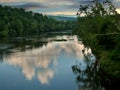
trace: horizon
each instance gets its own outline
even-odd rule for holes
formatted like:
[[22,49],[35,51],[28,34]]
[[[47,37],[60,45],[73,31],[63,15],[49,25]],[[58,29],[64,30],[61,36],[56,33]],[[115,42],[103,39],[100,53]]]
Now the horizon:
[[[60,16],[72,17],[76,17],[76,14],[79,8],[80,4],[88,4],[92,3],[93,0],[61,0],[63,1],[55,0],[26,0],[28,1],[24,0],[0,0],[0,5],[5,6],[9,6],[18,8],[22,8],[28,11],[32,11],[36,13],[42,13],[44,15]],[[118,9],[115,10],[119,13],[120,13],[120,0],[110,0],[112,1],[114,6]],[[99,0],[99,2],[105,1],[103,0]]]

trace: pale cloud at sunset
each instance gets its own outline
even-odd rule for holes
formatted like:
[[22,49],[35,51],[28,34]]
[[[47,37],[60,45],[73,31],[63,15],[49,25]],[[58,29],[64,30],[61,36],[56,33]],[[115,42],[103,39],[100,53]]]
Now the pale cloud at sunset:
[[[2,5],[6,5],[19,8],[23,8],[30,11],[37,12],[49,15],[60,15],[71,16],[69,15],[73,16],[76,16],[77,11],[78,11],[80,3],[81,4],[87,4],[91,3],[92,0],[0,0],[0,4]],[[118,13],[119,12],[120,4],[120,0],[111,0],[117,9]],[[99,0],[101,2],[105,0]]]

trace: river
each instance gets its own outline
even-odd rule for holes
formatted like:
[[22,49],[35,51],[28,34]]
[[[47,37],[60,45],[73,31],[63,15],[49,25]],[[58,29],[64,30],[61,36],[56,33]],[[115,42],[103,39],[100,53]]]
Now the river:
[[[52,34],[52,37],[46,37],[24,38],[26,37],[22,38],[21,37],[8,39],[1,39],[0,42],[0,90],[104,90],[104,89],[99,83],[101,82],[95,80],[96,75],[94,73],[92,69],[94,68],[92,64],[95,63],[95,57],[92,53],[91,49],[89,48],[85,48],[85,47],[82,42],[83,41],[79,41],[77,36],[75,35],[57,35],[53,36]],[[96,66],[96,70],[97,72],[97,68]]]

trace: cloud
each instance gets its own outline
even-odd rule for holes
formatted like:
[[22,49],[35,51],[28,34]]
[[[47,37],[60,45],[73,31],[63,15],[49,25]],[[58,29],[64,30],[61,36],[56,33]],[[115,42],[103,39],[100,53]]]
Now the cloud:
[[[65,13],[66,16],[67,14],[63,11],[72,12],[73,12],[73,11],[74,9],[67,8],[71,5],[73,5],[77,2],[76,1],[70,0],[20,0],[22,1],[18,0],[9,0],[11,1],[7,0],[3,0],[5,1],[0,4],[4,5],[8,5],[14,7],[21,8],[25,8],[23,9],[29,10],[35,12],[39,12],[45,14],[50,14],[51,15],[56,12],[57,14],[59,11],[59,14],[60,14],[62,15],[63,14]],[[68,13],[71,15],[73,15],[73,13]],[[74,11],[76,14],[77,10],[76,10]],[[63,12],[62,14],[60,13],[61,12]],[[75,13],[74,15],[76,15]],[[46,13],[47,12],[49,13]]]
[[17,0],[15,0],[0,0],[0,2],[13,2]]
[[[29,10],[35,12],[39,12],[44,14],[55,15],[55,13],[58,15],[66,15],[70,14],[68,15],[73,15],[73,11],[75,13],[74,16],[75,16],[79,8],[79,5],[82,4],[89,4],[93,3],[93,0],[0,0],[0,4],[4,5],[8,5],[19,8],[23,8],[27,10]],[[120,9],[120,0],[112,0],[113,4],[117,7],[117,10]],[[98,1],[102,2],[105,0],[100,0]]]
[[55,12],[45,12],[45,14],[50,15],[60,15],[71,16],[75,16],[76,14],[76,12],[74,11],[63,11],[59,12],[61,11],[57,11]]
[[120,8],[120,0],[112,0],[113,4],[118,8]]
[[117,9],[116,10],[120,15],[120,8],[119,8]]
[[18,5],[13,5],[14,7],[27,9],[28,10],[36,8],[47,8],[49,7],[39,3],[28,2],[30,3],[26,3]]

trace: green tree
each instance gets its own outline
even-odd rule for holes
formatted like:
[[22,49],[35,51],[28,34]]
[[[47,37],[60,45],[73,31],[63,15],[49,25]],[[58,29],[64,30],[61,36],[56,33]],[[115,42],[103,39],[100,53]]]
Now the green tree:
[[15,27],[17,35],[21,36],[23,32],[23,24],[21,20],[19,19],[18,18],[15,22]]

